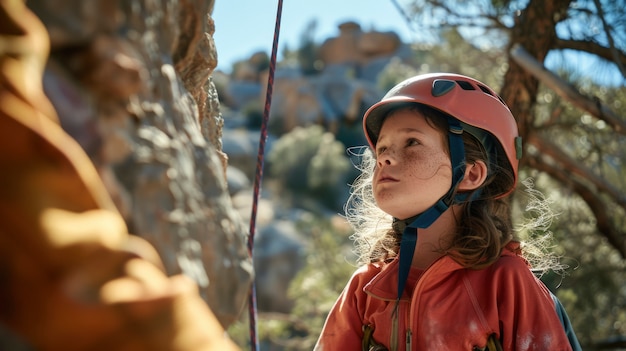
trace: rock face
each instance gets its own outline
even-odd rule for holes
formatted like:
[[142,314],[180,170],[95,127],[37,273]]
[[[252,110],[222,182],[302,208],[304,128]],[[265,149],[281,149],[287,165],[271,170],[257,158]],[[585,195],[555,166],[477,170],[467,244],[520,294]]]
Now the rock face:
[[217,62],[212,36],[214,29],[211,13],[214,1],[132,0],[124,1],[30,0],[26,3],[43,21],[50,35],[52,51],[44,78],[44,88],[57,111],[63,128],[79,142],[94,162],[132,233],[147,239],[159,252],[168,274],[184,273],[198,282],[203,296],[225,327],[237,319],[245,302],[252,274],[252,267],[245,244],[246,226],[233,208],[226,184],[226,158],[221,145],[222,120],[216,90],[210,77]]
[[[345,22],[338,26],[339,34],[324,41],[306,60],[313,62],[318,71],[306,72],[300,67],[278,65],[274,81],[274,90],[270,120],[273,124],[272,131],[279,135],[290,131],[297,126],[322,125],[335,134],[346,146],[365,145],[365,140],[353,135],[362,133],[359,128],[360,119],[365,109],[379,100],[384,93],[378,85],[379,76],[391,61],[410,63],[412,58],[411,49],[393,32],[363,31],[357,22]],[[230,76],[222,76],[220,80],[223,87],[220,98],[226,106],[236,111],[245,111],[263,105],[268,72],[267,67],[268,55],[262,52],[255,52],[247,60],[236,63]]]
[[374,31],[364,32],[359,24],[351,21],[339,24],[339,36],[327,39],[321,46],[319,52],[319,58],[323,61],[325,65],[333,65],[351,63],[362,65],[366,65],[373,60],[377,58],[395,55],[403,45],[398,35],[392,32],[380,32]]

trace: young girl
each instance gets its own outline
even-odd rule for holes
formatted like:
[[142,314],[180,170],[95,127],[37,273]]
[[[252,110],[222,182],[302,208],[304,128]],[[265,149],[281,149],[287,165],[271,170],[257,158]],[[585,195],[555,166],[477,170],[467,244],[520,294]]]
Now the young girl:
[[319,351],[370,350],[568,350],[579,348],[560,303],[532,273],[527,261],[522,257],[519,242],[514,241],[512,225],[505,197],[514,190],[517,179],[521,142],[514,117],[502,100],[492,89],[472,78],[451,74],[430,74],[413,77],[397,85],[366,112],[363,121],[364,131],[374,155],[366,153],[361,176],[354,185],[346,214],[356,230],[355,237],[363,266],[355,272],[329,314],[315,350]]

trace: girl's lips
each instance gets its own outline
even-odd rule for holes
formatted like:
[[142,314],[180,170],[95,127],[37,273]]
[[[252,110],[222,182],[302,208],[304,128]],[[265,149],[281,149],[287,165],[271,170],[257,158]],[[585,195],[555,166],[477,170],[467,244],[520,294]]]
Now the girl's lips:
[[378,183],[393,182],[397,181],[398,180],[390,176],[385,174],[381,174],[378,178]]

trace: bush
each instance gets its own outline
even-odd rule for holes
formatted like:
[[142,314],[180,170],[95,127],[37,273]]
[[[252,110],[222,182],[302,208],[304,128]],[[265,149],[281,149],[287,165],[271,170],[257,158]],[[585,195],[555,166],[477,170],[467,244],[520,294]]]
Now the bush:
[[283,190],[282,195],[290,193],[295,198],[303,196],[314,198],[330,208],[340,210],[345,202],[348,190],[347,182],[352,167],[345,151],[345,146],[330,133],[326,132],[319,124],[307,127],[297,127],[280,138],[275,144],[267,157],[269,176],[273,179],[278,181]]

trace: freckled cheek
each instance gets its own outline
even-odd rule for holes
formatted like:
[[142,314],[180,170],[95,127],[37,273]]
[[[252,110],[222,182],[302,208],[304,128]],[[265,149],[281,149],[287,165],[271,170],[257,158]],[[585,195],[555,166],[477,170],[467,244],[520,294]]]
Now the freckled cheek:
[[409,176],[421,179],[428,179],[433,177],[443,170],[451,170],[451,164],[449,159],[445,153],[436,152],[432,153],[407,157],[407,161]]

